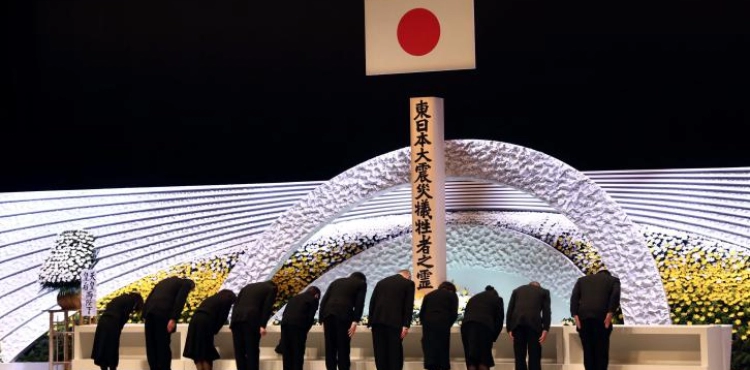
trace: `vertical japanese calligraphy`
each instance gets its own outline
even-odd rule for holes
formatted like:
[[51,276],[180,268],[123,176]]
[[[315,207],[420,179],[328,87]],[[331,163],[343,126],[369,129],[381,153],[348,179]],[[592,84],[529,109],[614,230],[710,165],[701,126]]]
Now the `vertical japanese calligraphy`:
[[86,269],[81,271],[81,317],[97,317],[96,294],[96,277],[95,270],[91,269]]
[[411,154],[410,177],[412,188],[412,261],[413,275],[416,280],[417,297],[420,298],[434,289],[446,278],[445,225],[445,201],[444,197],[445,179],[443,122],[443,102],[441,98],[431,97],[410,98]]

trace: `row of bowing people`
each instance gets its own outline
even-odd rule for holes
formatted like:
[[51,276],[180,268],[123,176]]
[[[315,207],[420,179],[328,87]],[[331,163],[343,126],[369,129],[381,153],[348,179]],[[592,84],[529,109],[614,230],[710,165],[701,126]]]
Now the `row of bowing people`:
[[[322,298],[320,288],[312,286],[288,300],[281,319],[281,339],[276,349],[282,356],[284,370],[302,370],[308,332],[315,322],[316,312],[323,326],[326,370],[351,370],[351,340],[362,320],[368,281],[363,273],[356,272],[331,282]],[[204,300],[194,312],[189,323],[183,356],[193,360],[198,370],[211,370],[219,355],[214,344],[214,337],[228,320],[232,335],[235,361],[238,370],[260,370],[260,341],[266,332],[278,291],[276,284],[269,280],[248,284],[236,294],[230,290],[222,290]],[[171,370],[170,334],[174,332],[189,293],[196,285],[189,279],[170,277],[158,282],[144,303],[139,293],[128,293],[115,298],[109,303],[98,321],[92,352],[93,361],[103,370],[116,370],[119,360],[119,336],[131,313],[141,310],[144,321],[146,353],[150,370]],[[377,282],[370,298],[367,326],[371,329],[376,369],[381,370],[403,370],[403,341],[410,332],[415,296],[415,285],[408,270],[404,269]],[[532,282],[513,291],[508,312],[508,330],[514,341],[517,369],[524,369],[528,350],[530,370],[538,368],[541,347],[550,325],[549,291]],[[467,303],[460,330],[467,370],[485,370],[495,365],[492,350],[494,344],[503,328],[505,318],[503,300],[493,286],[487,286],[485,290],[471,297]],[[425,370],[450,370],[450,332],[458,317],[458,300],[455,284],[446,281],[424,296],[419,315],[423,329],[422,344]]]

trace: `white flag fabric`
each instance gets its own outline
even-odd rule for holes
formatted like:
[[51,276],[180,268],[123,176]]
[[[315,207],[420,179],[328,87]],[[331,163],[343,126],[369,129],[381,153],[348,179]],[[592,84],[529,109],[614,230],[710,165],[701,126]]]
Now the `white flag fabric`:
[[474,7],[473,0],[365,0],[365,33],[366,55],[366,75],[372,75],[468,69],[475,69]]

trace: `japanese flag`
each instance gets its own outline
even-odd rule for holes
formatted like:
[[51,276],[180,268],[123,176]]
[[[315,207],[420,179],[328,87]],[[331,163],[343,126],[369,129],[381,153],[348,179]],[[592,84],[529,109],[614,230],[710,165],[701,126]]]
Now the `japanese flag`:
[[467,69],[475,69],[474,13],[473,0],[365,0],[366,75],[373,75]]

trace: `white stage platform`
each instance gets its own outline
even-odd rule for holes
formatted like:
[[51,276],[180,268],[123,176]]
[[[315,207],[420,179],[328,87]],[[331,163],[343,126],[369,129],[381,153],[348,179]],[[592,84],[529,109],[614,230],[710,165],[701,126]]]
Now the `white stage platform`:
[[[675,326],[616,326],[611,339],[610,370],[729,370],[731,347],[731,325],[693,326]],[[543,370],[583,370],[581,344],[575,328],[570,326],[553,326],[543,348]],[[143,326],[138,324],[128,324],[124,329],[121,342],[121,361],[118,370],[137,370],[148,369],[145,357]],[[73,370],[99,370],[90,358],[90,354],[95,328],[94,324],[75,327]],[[352,341],[352,370],[375,370],[372,352],[371,333],[367,327],[359,327]],[[282,370],[281,358],[273,350],[279,340],[280,326],[268,326],[268,333],[261,341],[261,370]],[[325,370],[322,326],[314,326],[308,337],[306,370]],[[417,326],[412,328],[404,342],[405,352],[405,370],[422,370],[421,327]],[[217,336],[215,342],[221,356],[214,364],[214,370],[235,370],[230,329],[226,325]],[[172,370],[195,370],[192,360],[181,357],[188,325],[180,324],[172,337]],[[504,331],[495,345],[496,370],[513,370],[513,353],[509,336]],[[452,330],[451,354],[453,370],[466,370],[458,326]]]

